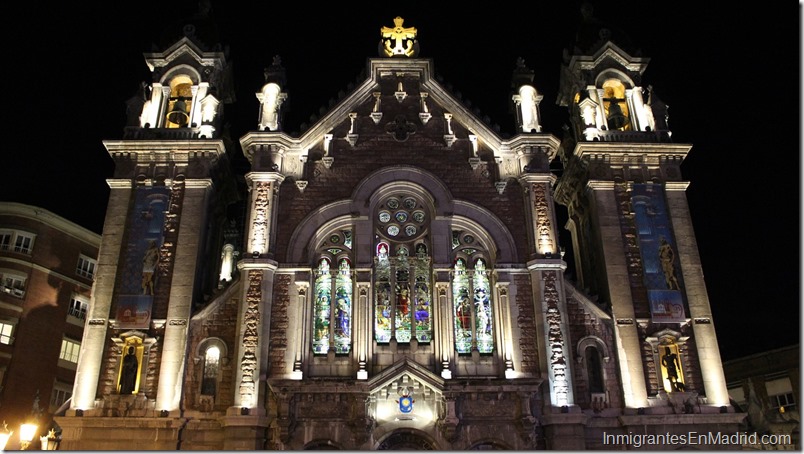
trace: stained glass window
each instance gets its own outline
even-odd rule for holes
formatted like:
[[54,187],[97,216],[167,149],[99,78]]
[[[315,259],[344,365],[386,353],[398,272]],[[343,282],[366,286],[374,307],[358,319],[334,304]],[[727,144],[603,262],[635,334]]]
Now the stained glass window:
[[453,274],[454,320],[455,345],[456,351],[460,354],[470,354],[474,344],[480,353],[491,353],[494,347],[493,318],[490,287],[488,275],[483,259],[476,259],[471,277],[467,271],[465,259],[459,258],[455,264]]
[[336,353],[346,353],[350,352],[351,340],[352,300],[352,283],[350,262],[346,259],[340,259],[339,268],[336,280],[336,303],[334,308],[335,314],[335,327],[334,332]]
[[472,307],[469,296],[469,281],[464,260],[459,258],[455,263],[453,281],[454,309],[455,346],[458,353],[470,353],[472,345]]
[[395,335],[397,342],[409,342],[411,338],[411,299],[409,281],[409,271],[403,266],[408,262],[404,260],[402,267],[398,268],[396,274],[396,294],[395,317]]
[[417,275],[415,286],[415,310],[414,314],[415,328],[415,333],[417,341],[426,343],[430,341],[432,336],[431,313],[431,301],[429,287],[429,283],[426,277],[421,275]]
[[474,288],[475,331],[477,346],[479,353],[491,353],[493,349],[493,340],[492,309],[490,301],[490,295],[489,280],[484,261],[482,259],[478,259],[475,264],[473,279]]
[[390,273],[390,263],[388,255],[389,245],[381,241],[377,247],[375,263],[376,282],[375,305],[375,340],[379,343],[388,343],[392,337],[391,320],[392,318],[391,313],[392,307],[391,296]]
[[325,258],[320,260],[315,281],[315,295],[313,325],[313,336],[312,347],[314,354],[326,354],[329,347],[330,334],[329,330],[330,324],[331,309],[332,279],[330,273],[330,262]]

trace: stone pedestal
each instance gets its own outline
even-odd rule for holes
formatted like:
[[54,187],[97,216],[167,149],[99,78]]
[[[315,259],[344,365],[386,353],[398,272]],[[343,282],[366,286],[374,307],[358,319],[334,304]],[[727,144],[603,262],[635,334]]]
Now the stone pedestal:
[[546,447],[550,450],[573,451],[584,450],[586,446],[585,435],[585,427],[588,416],[581,413],[570,413],[566,414],[551,414],[540,417],[543,428],[546,441]]

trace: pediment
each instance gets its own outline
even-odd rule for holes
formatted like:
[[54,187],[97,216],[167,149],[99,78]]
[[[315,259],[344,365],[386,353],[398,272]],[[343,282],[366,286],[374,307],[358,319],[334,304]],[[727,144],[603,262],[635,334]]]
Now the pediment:
[[396,388],[401,386],[418,387],[426,388],[423,392],[427,394],[431,391],[438,393],[443,392],[445,381],[439,376],[435,374],[420,364],[408,358],[404,358],[384,370],[380,373],[369,379],[367,383],[371,393],[386,391],[390,393],[394,393]]
[[162,52],[146,53],[145,58],[148,67],[152,72],[156,68],[162,68],[183,57],[188,57],[202,66],[215,66],[225,59],[222,52],[204,52],[191,40],[184,36],[168,48]]
[[337,147],[346,150],[366,144],[376,145],[378,139],[391,143],[403,143],[410,137],[416,137],[416,147],[446,153],[459,147],[471,148],[476,161],[496,162],[500,167],[500,182],[518,177],[522,167],[518,161],[517,151],[524,147],[539,148],[552,160],[561,142],[551,134],[541,133],[521,134],[505,140],[483,119],[442,83],[433,77],[432,60],[424,59],[373,58],[369,60],[366,78],[327,110],[296,138],[280,131],[251,131],[240,139],[242,149],[249,160],[261,146],[281,151],[281,162],[274,162],[281,174],[298,179],[302,177],[302,167],[299,163],[325,158],[330,159],[330,151]]

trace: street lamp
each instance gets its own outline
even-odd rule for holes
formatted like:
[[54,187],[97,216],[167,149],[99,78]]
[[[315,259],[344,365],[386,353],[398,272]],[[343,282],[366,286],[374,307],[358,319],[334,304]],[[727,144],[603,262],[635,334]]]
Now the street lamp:
[[60,436],[56,434],[55,429],[51,429],[46,436],[41,436],[40,438],[41,450],[57,450],[61,440]]
[[4,420],[3,423],[3,428],[1,432],[0,430],[0,451],[4,450],[9,439],[13,433],[13,431],[9,431],[7,427],[7,425]]
[[38,428],[38,425],[34,423],[23,423],[20,428],[20,442],[21,450],[26,450],[30,444],[33,440]]

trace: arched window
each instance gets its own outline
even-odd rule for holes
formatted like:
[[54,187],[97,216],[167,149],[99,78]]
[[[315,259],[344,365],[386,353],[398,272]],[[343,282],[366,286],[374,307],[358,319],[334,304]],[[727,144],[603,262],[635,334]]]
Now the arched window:
[[461,354],[469,354],[474,347],[481,353],[491,353],[494,347],[493,334],[493,315],[489,279],[484,260],[480,257],[474,261],[474,270],[468,270],[464,258],[458,258],[455,262],[453,276],[454,315],[455,319],[454,329],[456,350]]
[[603,107],[609,130],[631,130],[630,114],[626,97],[626,88],[620,80],[616,79],[608,79],[602,84],[603,94]]
[[600,354],[595,346],[588,346],[585,350],[585,356],[588,385],[590,393],[604,393],[605,391],[602,367],[600,358]]
[[173,78],[170,82],[170,92],[167,104],[165,122],[165,128],[181,128],[189,126],[193,94],[192,90],[193,82],[188,76],[182,75]]
[[375,274],[374,323],[375,339],[378,344],[387,344],[393,339],[400,343],[408,343],[414,338],[420,343],[429,343],[432,339],[432,277],[429,238],[430,210],[419,196],[401,192],[384,198],[377,209],[375,220]]
[[[352,245],[351,230],[341,230],[328,236],[327,240],[322,243],[320,250],[321,257],[317,264],[314,281],[313,324],[312,349],[314,354],[326,354],[332,348],[336,354],[348,354],[351,350],[352,340],[353,282],[352,264],[349,255]],[[332,269],[335,263],[337,268]]]
[[206,350],[204,356],[204,364],[201,388],[201,394],[208,396],[216,396],[217,389],[218,375],[220,369],[221,351],[217,345],[210,345]]

